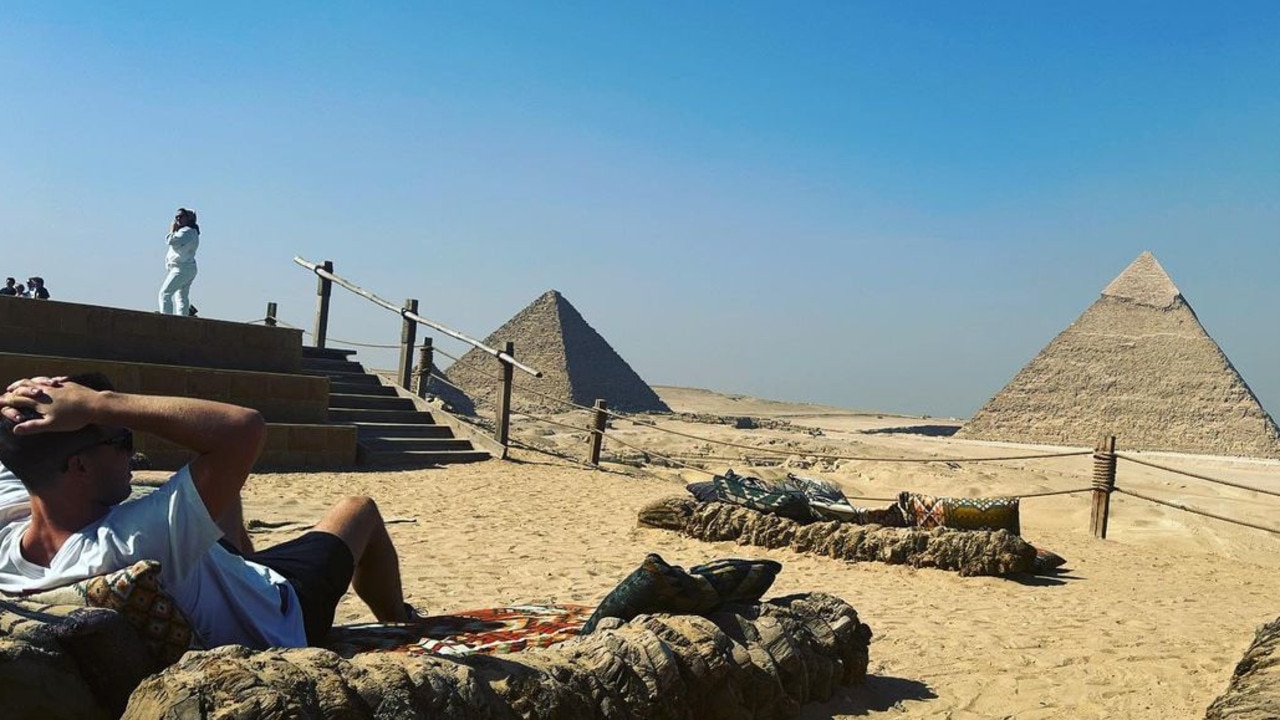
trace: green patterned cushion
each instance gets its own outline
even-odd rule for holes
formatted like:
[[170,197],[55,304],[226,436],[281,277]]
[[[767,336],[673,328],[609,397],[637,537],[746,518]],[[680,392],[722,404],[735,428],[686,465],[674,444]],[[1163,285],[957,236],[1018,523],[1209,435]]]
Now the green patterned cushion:
[[142,560],[125,569],[93,577],[64,587],[23,596],[21,600],[54,605],[75,605],[113,609],[121,614],[129,625],[134,628],[156,660],[165,665],[175,662],[188,649],[201,645],[188,619],[159,582],[160,563],[150,560]]
[[774,514],[804,523],[811,522],[814,518],[808,500],[802,492],[792,489],[783,489],[754,477],[737,475],[731,470],[727,470],[723,476],[718,475],[713,478],[716,498],[722,502],[738,505],[769,514]]
[[724,559],[693,567],[688,573],[678,566],[671,566],[655,553],[649,553],[641,565],[607,595],[583,627],[582,634],[592,633],[602,618],[613,617],[628,620],[645,613],[699,614],[709,612],[727,602],[755,602],[766,592],[781,569],[781,564],[770,560],[746,560]]

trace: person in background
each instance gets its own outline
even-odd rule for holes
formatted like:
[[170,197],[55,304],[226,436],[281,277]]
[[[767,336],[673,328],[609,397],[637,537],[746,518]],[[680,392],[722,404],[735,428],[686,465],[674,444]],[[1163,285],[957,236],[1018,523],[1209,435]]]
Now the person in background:
[[17,296],[16,286],[16,279],[12,277],[7,277],[3,288],[0,288],[0,295],[9,296]]
[[50,299],[49,291],[45,288],[43,278],[38,276],[34,276],[28,279],[29,292],[30,296],[37,299]]
[[166,238],[167,245],[166,262],[167,274],[159,293],[160,312],[169,315],[187,316],[190,305],[189,292],[197,273],[196,253],[200,240],[200,232],[195,211],[179,207]]
[[22,298],[30,297],[30,295],[26,288],[22,283],[19,283],[14,286],[15,292],[17,297],[24,297]]

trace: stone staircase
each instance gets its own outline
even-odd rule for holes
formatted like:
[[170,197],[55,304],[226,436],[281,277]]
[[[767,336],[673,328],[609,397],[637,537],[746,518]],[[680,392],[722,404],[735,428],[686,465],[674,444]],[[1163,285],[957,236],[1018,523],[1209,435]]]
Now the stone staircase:
[[458,438],[450,426],[437,423],[430,412],[421,408],[422,404],[402,389],[383,381],[378,375],[366,372],[362,365],[351,358],[356,351],[304,346],[302,350],[302,370],[304,374],[327,377],[329,381],[329,422],[353,425],[357,428],[358,463],[377,466],[421,466],[483,461],[492,457],[489,452],[476,449],[470,440]]

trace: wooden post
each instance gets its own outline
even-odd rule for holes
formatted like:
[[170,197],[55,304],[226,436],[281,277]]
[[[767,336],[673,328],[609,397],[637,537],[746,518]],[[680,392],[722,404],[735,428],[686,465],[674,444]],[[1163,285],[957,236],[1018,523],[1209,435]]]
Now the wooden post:
[[424,337],[422,345],[419,350],[419,354],[417,380],[416,393],[419,398],[426,398],[433,362],[433,341],[431,337]]
[[[316,348],[324,348],[326,340],[332,281],[318,275],[317,296],[317,311],[313,336]],[[334,265],[332,261],[327,260],[322,263],[321,268],[327,272],[332,273]]]
[[590,464],[598,468],[607,420],[606,410],[608,406],[605,399],[597,399],[594,404],[594,424],[590,442]]
[[[495,437],[496,441],[506,448],[509,443],[510,409],[514,367],[509,362],[501,361],[501,386],[498,400]],[[506,341],[504,349],[507,355],[514,357],[514,345],[513,341]]]
[[[402,327],[400,356],[399,383],[401,387],[411,390],[411,378],[413,355],[413,349],[416,343],[417,322],[412,320],[402,313]],[[408,313],[417,314],[419,303],[417,299],[406,299],[403,307]]]
[[1106,539],[1109,518],[1110,498],[1116,484],[1116,457],[1115,453],[1116,441],[1115,436],[1104,436],[1099,442],[1094,454],[1093,487],[1090,529],[1095,538]]
[[273,302],[268,302],[267,305],[266,317],[264,322],[267,327],[277,327],[277,303]]

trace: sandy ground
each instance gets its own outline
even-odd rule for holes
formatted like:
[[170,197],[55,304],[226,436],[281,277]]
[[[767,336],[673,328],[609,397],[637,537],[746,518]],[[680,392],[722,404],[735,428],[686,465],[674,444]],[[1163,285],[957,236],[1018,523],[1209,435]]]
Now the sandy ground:
[[[1001,718],[1197,718],[1223,689],[1257,626],[1280,615],[1280,537],[1123,496],[1115,496],[1108,540],[1090,536],[1088,493],[1023,500],[1022,525],[1025,538],[1067,557],[1069,572],[1054,579],[964,578],[949,572],[846,562],[726,543],[708,544],[635,524],[637,511],[651,500],[683,492],[682,485],[725,469],[773,478],[790,470],[838,482],[850,497],[887,498],[904,489],[962,496],[999,495],[1089,487],[1092,462],[1088,456],[1039,460],[910,463],[812,459],[810,453],[896,458],[973,458],[1063,450],[954,440],[944,435],[956,421],[871,414],[674,388],[656,388],[677,413],[755,417],[758,428],[654,417],[652,427],[615,420],[604,452],[612,461],[599,471],[583,467],[586,432],[517,421],[513,434],[520,442],[574,459],[521,449],[510,460],[417,471],[254,475],[246,488],[246,516],[251,520],[288,524],[255,532],[255,542],[265,546],[294,536],[342,495],[367,494],[378,500],[399,549],[407,597],[432,614],[522,601],[596,603],[650,551],[684,567],[720,557],[770,557],[785,565],[770,595],[821,590],[847,599],[874,630],[869,681],[823,706],[807,707],[804,717]],[[1121,462],[1118,485],[1229,516],[1275,527],[1280,500]],[[1169,455],[1143,455],[1151,460],[1251,486],[1280,490],[1280,463]],[[339,609],[339,623],[371,620],[363,605],[350,594]],[[556,419],[585,428],[586,416],[567,414]],[[622,442],[644,449],[650,464],[630,465],[643,455]],[[664,429],[696,435],[704,441],[665,433]],[[872,432],[913,426],[918,432]]]

